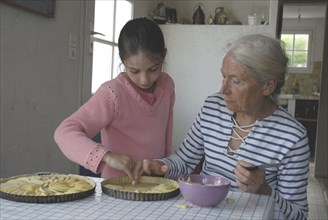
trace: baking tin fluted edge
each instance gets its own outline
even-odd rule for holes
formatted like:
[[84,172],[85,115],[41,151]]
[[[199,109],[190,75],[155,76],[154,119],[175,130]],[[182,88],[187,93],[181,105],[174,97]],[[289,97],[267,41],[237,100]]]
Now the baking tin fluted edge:
[[[96,185],[94,181],[86,177],[80,176],[80,178],[85,178],[90,182],[92,182],[93,186],[91,189],[83,192],[75,193],[60,195],[40,196],[39,196],[17,195],[0,191],[0,198],[2,198],[8,200],[17,202],[30,203],[56,203],[73,201],[85,198],[90,196],[94,194],[95,192]],[[17,176],[13,177],[1,179],[1,182],[10,179],[17,177],[21,177],[20,176]],[[71,175],[77,176],[79,175],[72,174],[68,174]],[[39,175],[48,175],[46,174],[36,174]],[[27,175],[20,175],[23,176],[29,176]],[[60,175],[64,175],[66,174],[62,174]]]
[[19,195],[11,194],[3,192],[0,192],[0,197],[4,199],[18,202],[31,203],[55,203],[72,201],[82,199],[90,196],[94,194],[95,190],[95,186],[93,189],[83,192],[78,193],[61,195],[43,196],[31,196]]
[[175,197],[179,195],[180,193],[180,189],[178,188],[174,190],[169,192],[159,193],[148,193],[132,192],[113,189],[106,187],[105,185],[108,181],[108,179],[101,182],[101,184],[102,192],[107,195],[114,198],[126,200],[139,201],[154,201],[167,200]]

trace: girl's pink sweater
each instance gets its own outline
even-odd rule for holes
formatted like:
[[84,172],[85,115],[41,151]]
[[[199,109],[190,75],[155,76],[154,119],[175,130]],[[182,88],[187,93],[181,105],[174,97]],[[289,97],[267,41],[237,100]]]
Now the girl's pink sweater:
[[[118,77],[103,84],[91,98],[74,113],[63,121],[56,130],[54,136],[56,142],[66,157],[75,162],[96,173],[102,172],[102,178],[108,178],[125,175],[124,173],[110,167],[102,161],[103,156],[109,151],[130,156],[135,161],[145,159],[152,159],[165,157],[171,154],[173,117],[173,107],[175,100],[174,83],[170,76],[163,72],[157,82],[154,94],[145,93],[132,85],[125,73],[121,73]],[[91,138],[95,136],[100,130],[102,143],[96,143]]]

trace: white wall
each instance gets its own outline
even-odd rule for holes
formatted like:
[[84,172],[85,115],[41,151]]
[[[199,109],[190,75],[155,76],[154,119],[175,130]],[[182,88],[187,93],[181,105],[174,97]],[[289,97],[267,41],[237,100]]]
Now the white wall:
[[161,1],[157,1],[151,0],[153,1],[145,0],[135,0],[134,3],[134,12],[133,17],[137,18],[140,17],[150,17],[151,13],[157,6],[157,4]]
[[76,166],[64,157],[53,140],[53,133],[58,124],[78,107],[79,88],[80,84],[79,61],[68,61],[68,40],[70,31],[79,35],[81,27],[81,7],[82,1],[56,1],[56,7],[55,18],[49,18],[0,2],[0,22],[1,56],[0,60],[1,82],[1,138],[0,142],[1,156],[1,163],[0,176],[5,177],[19,174],[43,171],[66,172],[75,172]]

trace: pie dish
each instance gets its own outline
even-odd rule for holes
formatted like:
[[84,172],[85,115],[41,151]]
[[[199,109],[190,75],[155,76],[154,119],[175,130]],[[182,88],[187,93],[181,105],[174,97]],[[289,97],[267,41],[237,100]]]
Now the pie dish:
[[109,179],[102,181],[101,185],[103,193],[115,198],[128,200],[143,201],[151,201],[166,200],[172,198],[180,194],[179,186],[177,181],[159,177],[143,176],[141,177],[136,185],[132,185],[129,177],[125,176],[123,177],[117,177]]
[[34,174],[15,176],[8,178],[4,178],[0,179],[0,197],[5,199],[19,202],[34,203],[47,203],[62,202],[71,201],[84,198],[90,196],[94,193],[96,185],[95,182],[85,177],[73,174],[66,174],[48,173],[43,174]]

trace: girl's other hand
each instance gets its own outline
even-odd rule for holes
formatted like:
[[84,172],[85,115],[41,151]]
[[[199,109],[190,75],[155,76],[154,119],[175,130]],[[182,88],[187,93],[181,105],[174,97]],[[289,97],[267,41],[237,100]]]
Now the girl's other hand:
[[145,160],[137,162],[135,167],[133,171],[134,179],[135,181],[131,183],[136,184],[139,178],[145,173],[149,175],[153,175],[162,176],[168,171],[168,169],[167,165],[163,162],[158,160],[151,160],[145,159]]
[[132,172],[133,172],[134,167],[134,163],[132,159],[128,156],[120,154],[110,152],[106,154],[105,155],[103,158],[104,163],[105,162],[111,167],[124,172],[128,175],[131,180],[134,181]]

